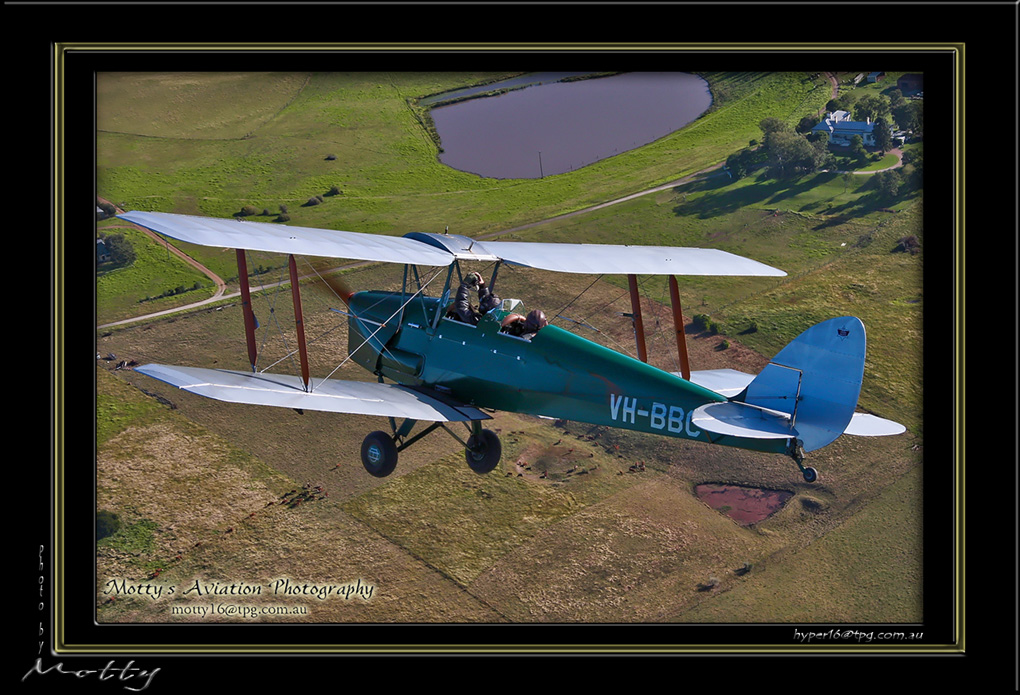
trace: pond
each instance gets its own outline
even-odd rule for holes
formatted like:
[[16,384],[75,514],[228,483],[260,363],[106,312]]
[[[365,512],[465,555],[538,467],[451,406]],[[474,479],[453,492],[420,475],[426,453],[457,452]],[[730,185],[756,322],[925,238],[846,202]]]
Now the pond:
[[[571,171],[608,157],[648,144],[694,121],[711,106],[712,99],[707,81],[691,73],[632,73],[563,82],[549,82],[555,74],[536,73],[514,80],[530,86],[493,97],[473,99],[434,108],[431,114],[442,142],[441,161],[454,168],[492,178],[538,178]],[[478,88],[488,92],[503,87],[501,82]]]
[[732,485],[710,484],[702,484],[695,487],[696,496],[713,508],[719,510],[739,523],[746,526],[763,521],[781,508],[793,495],[792,491],[770,490]]

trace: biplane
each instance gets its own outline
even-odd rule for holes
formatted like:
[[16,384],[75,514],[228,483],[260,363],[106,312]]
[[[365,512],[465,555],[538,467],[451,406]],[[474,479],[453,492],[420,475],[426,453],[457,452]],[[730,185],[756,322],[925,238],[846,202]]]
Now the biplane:
[[[367,434],[360,451],[366,472],[379,478],[394,472],[399,453],[435,430],[444,429],[464,448],[468,467],[481,474],[495,469],[501,457],[499,435],[483,426],[492,411],[508,411],[632,430],[790,456],[809,483],[817,480],[817,470],[804,466],[804,454],[825,447],[843,434],[875,436],[903,433],[903,425],[856,410],[864,372],[866,337],[862,320],[851,316],[835,317],[810,327],[779,352],[757,376],[733,370],[689,371],[676,275],[785,276],[784,272],[753,260],[716,249],[477,240],[454,234],[413,232],[400,237],[151,212],[127,212],[118,217],[171,238],[200,245],[236,249],[250,372],[146,363],[135,370],[195,394],[227,402],[387,417],[390,428]],[[474,322],[465,322],[451,312],[451,295],[467,275],[461,264],[486,263],[493,271],[485,285],[494,293],[501,265],[567,273],[628,275],[639,358],[633,358],[551,324],[524,336],[506,331],[507,322],[523,312],[521,299],[504,299]],[[349,359],[370,372],[377,381],[310,378],[295,255],[403,264],[402,290],[345,292]],[[288,255],[301,375],[286,375],[257,370],[255,323],[248,280],[246,250]],[[636,279],[637,275],[668,275],[681,372],[668,372],[647,364]]]

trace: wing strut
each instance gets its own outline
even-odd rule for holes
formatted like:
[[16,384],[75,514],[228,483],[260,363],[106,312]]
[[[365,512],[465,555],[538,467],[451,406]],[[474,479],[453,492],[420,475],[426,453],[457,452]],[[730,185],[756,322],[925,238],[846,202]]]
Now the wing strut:
[[245,328],[248,356],[252,371],[256,372],[257,354],[255,335],[255,320],[251,305],[250,289],[244,249],[237,248],[236,255],[242,302],[242,310]]
[[669,275],[669,282],[670,296],[680,364],[681,375],[685,380],[690,381],[690,368],[684,327],[684,323],[677,282],[675,276]]
[[632,311],[632,317],[637,345],[638,359],[643,362],[647,363],[647,355],[642,317],[636,275],[632,274],[628,274],[628,279]]
[[310,379],[307,352],[299,287],[299,281],[294,254],[289,254],[289,270],[294,308],[302,378],[305,391],[309,391],[309,383]]

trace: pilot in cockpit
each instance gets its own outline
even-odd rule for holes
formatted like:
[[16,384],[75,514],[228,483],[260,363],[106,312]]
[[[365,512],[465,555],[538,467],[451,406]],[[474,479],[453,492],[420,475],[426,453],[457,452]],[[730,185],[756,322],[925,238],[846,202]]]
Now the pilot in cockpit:
[[[481,317],[493,309],[501,305],[501,300],[485,284],[484,280],[479,273],[473,272],[465,276],[458,289],[454,306],[455,314],[459,320],[472,325],[477,325]],[[479,301],[478,309],[472,306],[470,294],[473,289],[477,290]]]

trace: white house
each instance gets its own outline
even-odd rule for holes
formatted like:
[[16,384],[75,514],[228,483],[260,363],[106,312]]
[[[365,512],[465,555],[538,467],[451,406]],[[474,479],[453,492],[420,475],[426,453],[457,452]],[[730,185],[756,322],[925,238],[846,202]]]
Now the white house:
[[860,135],[865,146],[875,146],[874,133],[874,125],[869,118],[864,122],[850,120],[850,115],[848,111],[839,110],[828,114],[819,124],[812,128],[812,132],[825,132],[831,145],[847,146],[851,144],[851,140],[854,135]]

